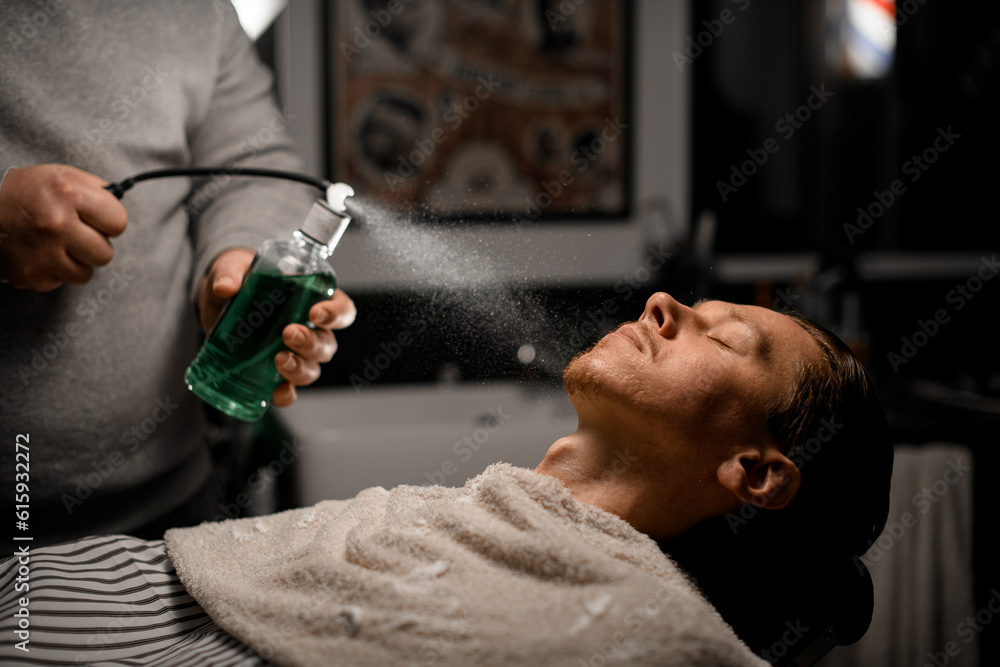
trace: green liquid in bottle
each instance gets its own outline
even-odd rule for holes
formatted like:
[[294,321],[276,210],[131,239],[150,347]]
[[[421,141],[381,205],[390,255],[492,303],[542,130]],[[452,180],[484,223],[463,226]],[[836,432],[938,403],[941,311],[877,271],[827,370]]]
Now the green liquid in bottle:
[[258,421],[265,413],[274,389],[282,379],[275,366],[275,354],[288,349],[281,340],[282,331],[288,324],[297,323],[312,327],[308,320],[309,309],[317,302],[331,298],[337,284],[332,274],[290,275],[254,271],[225,309],[186,374],[188,388],[210,405],[234,417],[248,421]]

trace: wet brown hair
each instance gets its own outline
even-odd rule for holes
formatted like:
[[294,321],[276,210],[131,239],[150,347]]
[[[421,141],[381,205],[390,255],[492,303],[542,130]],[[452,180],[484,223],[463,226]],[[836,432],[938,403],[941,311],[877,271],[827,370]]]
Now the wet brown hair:
[[[812,337],[822,351],[823,361],[802,364],[797,384],[766,409],[768,429],[803,473],[802,493],[806,494],[813,514],[819,511],[817,493],[843,495],[842,484],[850,478],[857,496],[856,502],[841,501],[851,506],[852,512],[845,514],[842,507],[837,517],[827,518],[841,526],[837,534],[843,541],[832,548],[856,552],[859,547],[866,550],[883,529],[888,511],[888,488],[892,462],[892,452],[884,410],[869,374],[847,345],[832,332],[798,313],[785,313]],[[824,462],[818,466],[811,465],[814,460]]]

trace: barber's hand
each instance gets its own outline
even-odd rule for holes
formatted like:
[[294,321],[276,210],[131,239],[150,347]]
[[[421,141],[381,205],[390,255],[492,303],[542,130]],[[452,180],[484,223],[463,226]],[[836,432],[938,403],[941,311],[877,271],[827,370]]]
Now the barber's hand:
[[224,251],[218,255],[200,284],[197,301],[201,324],[204,332],[208,333],[218,319],[228,300],[237,294],[252,263],[256,252],[243,248],[235,248]]
[[[345,328],[355,320],[356,309],[352,300],[338,288],[331,299],[317,303],[310,309],[309,319],[316,329],[297,324],[290,324],[282,331],[283,343],[291,350],[278,353],[275,359],[276,368],[285,379],[273,391],[272,404],[281,407],[291,405],[296,399],[295,387],[313,383],[320,376],[320,364],[329,361],[337,350],[337,343],[332,330]],[[226,302],[237,293],[253,260],[254,251],[238,248],[225,251],[218,256],[200,286],[198,300],[202,327],[207,334],[218,318]]]
[[291,405],[296,399],[295,386],[303,386],[313,383],[321,374],[320,364],[330,361],[337,349],[337,342],[332,330],[345,328],[354,322],[356,314],[355,305],[348,295],[338,288],[331,299],[317,303],[310,308],[309,319],[316,329],[297,324],[290,324],[282,331],[283,342],[292,351],[284,351],[276,355],[276,368],[286,380],[277,386],[273,394],[273,404],[280,407]]
[[15,287],[42,292],[52,291],[65,283],[82,285],[91,279],[94,267],[108,264],[115,253],[109,238],[120,235],[127,226],[127,213],[122,204],[103,187],[108,181],[69,165],[45,164],[9,170],[0,190],[0,277]]

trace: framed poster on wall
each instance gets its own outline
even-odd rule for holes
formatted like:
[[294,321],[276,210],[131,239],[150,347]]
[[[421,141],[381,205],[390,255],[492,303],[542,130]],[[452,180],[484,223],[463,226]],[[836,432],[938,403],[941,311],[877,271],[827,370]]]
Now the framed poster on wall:
[[393,206],[409,207],[428,216],[461,219],[627,219],[631,210],[630,145],[631,2],[615,0],[338,0],[328,5],[328,25],[330,170],[334,179],[352,184],[357,192]]

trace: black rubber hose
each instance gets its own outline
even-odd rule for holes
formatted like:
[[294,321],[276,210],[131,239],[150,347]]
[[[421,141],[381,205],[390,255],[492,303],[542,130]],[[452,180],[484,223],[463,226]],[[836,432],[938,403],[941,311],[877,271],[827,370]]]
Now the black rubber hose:
[[201,168],[182,168],[155,170],[141,173],[104,187],[120,200],[124,193],[140,182],[153,179],[181,176],[200,176],[222,174],[229,176],[243,176],[276,178],[298,182],[313,186],[325,193],[327,188],[331,185],[329,181],[301,173],[280,170],[253,168],[246,168],[205,167]]

